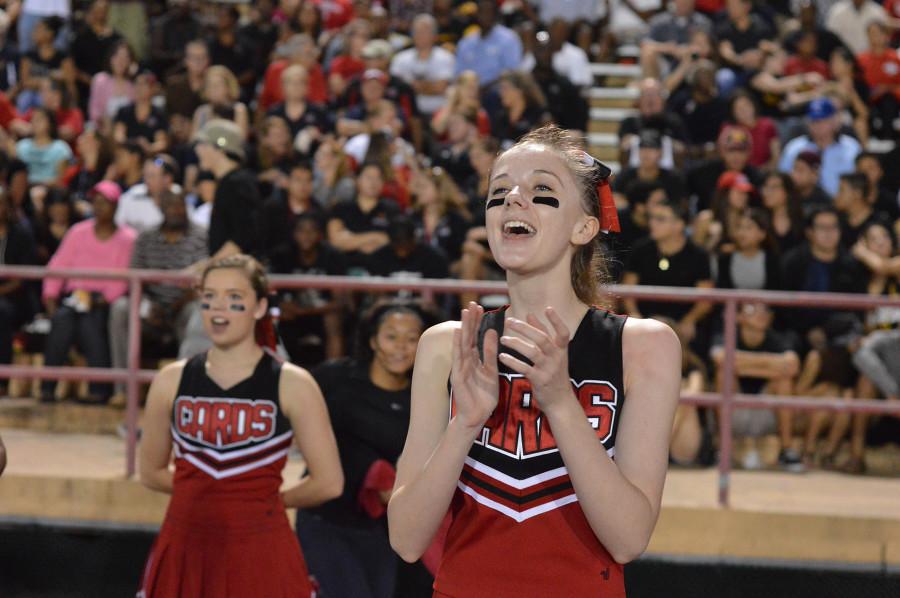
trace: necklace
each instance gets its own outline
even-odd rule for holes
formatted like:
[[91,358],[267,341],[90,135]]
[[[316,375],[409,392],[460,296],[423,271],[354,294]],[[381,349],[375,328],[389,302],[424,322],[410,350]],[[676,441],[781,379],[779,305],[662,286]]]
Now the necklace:
[[663,256],[662,256],[658,262],[658,266],[661,271],[666,271],[670,268],[670,263],[667,257]]

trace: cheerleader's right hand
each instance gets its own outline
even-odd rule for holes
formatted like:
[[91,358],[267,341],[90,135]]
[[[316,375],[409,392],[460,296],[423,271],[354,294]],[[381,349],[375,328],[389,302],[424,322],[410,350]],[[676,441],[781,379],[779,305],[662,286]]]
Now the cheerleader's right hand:
[[451,376],[454,409],[454,418],[467,429],[480,430],[497,405],[499,389],[497,353],[498,353],[498,333],[492,329],[485,332],[483,347],[483,361],[477,346],[478,334],[484,311],[482,307],[474,302],[470,302],[468,307],[462,310],[460,329],[454,331]]

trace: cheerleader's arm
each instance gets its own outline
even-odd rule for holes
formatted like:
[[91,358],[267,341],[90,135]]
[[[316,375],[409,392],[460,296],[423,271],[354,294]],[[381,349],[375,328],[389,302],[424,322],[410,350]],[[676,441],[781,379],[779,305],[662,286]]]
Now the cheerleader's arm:
[[185,361],[179,361],[164,367],[154,379],[148,392],[139,453],[139,475],[141,483],[153,490],[171,494],[173,486],[173,472],[170,467],[172,447],[171,421],[172,405],[175,398]]

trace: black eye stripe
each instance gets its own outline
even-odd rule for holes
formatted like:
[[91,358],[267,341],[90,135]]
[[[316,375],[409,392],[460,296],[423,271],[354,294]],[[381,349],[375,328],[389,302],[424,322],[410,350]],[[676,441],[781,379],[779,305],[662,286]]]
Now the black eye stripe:
[[542,204],[547,205],[553,208],[559,208],[559,203],[558,199],[551,197],[542,196],[538,196],[533,198],[533,202],[536,204]]
[[500,198],[495,198],[487,201],[486,210],[494,207],[500,207],[504,205],[506,199]]

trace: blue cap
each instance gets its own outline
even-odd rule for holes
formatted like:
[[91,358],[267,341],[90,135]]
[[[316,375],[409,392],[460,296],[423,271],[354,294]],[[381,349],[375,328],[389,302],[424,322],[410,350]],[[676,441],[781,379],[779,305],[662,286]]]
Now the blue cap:
[[836,113],[836,108],[833,102],[828,97],[819,97],[810,102],[807,111],[807,116],[809,119],[814,121],[828,118],[832,116]]

